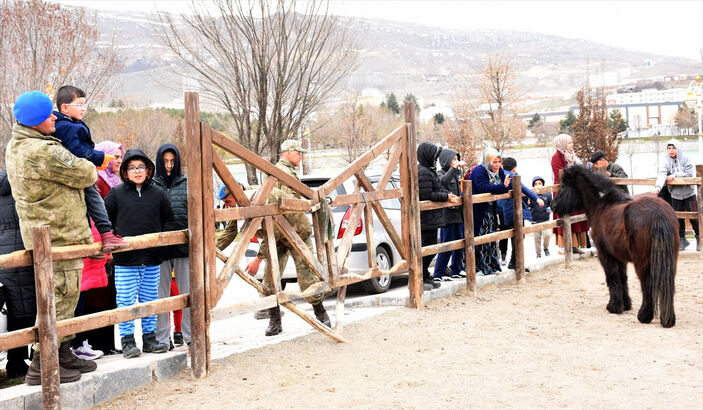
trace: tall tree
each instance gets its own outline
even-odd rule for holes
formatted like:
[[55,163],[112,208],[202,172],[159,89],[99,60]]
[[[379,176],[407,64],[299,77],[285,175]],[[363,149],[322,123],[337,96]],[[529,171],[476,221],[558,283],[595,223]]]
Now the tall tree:
[[460,98],[453,104],[452,109],[454,113],[454,117],[445,121],[441,129],[443,138],[449,147],[453,148],[462,155],[462,159],[469,165],[475,165],[480,163],[480,159],[481,153],[484,147],[484,143],[478,128],[474,123],[474,117],[475,107],[470,103],[468,98],[465,96]]
[[607,122],[608,129],[618,133],[626,131],[629,128],[628,121],[623,118],[621,113],[619,109],[615,109],[610,112]]
[[613,132],[608,129],[607,122],[608,117],[604,89],[600,88],[595,96],[591,87],[588,85],[577,92],[577,100],[579,107],[579,112],[575,122],[572,126],[573,132],[573,144],[576,155],[584,161],[590,157],[592,153],[599,150],[603,152],[609,161],[614,162],[617,158],[619,154],[619,146],[623,136],[617,132]]
[[530,120],[527,127],[529,130],[533,130],[534,127],[538,126],[541,121],[542,121],[542,117],[538,114],[540,113],[535,113],[531,119]]
[[[245,147],[261,155],[267,147],[272,162],[278,161],[281,140],[296,136],[303,122],[326,102],[334,90],[358,65],[358,29],[342,22],[330,12],[328,1],[313,0],[304,2],[254,0],[246,2],[231,0],[193,0],[191,13],[181,15],[179,21],[166,13],[159,14],[161,22],[157,29],[161,39],[192,72],[183,75],[197,82],[205,98],[228,111],[235,120],[237,137]],[[252,184],[258,182],[254,168],[247,165],[248,182]]]
[[576,120],[576,116],[574,115],[573,110],[569,110],[566,115],[565,118],[559,121],[559,132],[569,134],[569,135],[573,134],[573,130],[572,126]]
[[517,115],[517,105],[523,94],[516,81],[515,62],[509,58],[499,55],[489,56],[487,63],[478,73],[480,79],[478,85],[479,105],[474,107],[472,111],[473,122],[493,147],[502,153],[506,148],[525,136],[525,125]]
[[99,37],[95,15],[87,15],[85,8],[65,9],[58,4],[37,0],[0,0],[0,67],[0,166],[4,167],[5,150],[13,122],[12,106],[16,97],[27,91],[38,90],[51,94],[62,85],[72,84],[86,91],[90,104],[102,101],[114,85],[113,77],[122,67],[122,62],[112,45],[96,47]]
[[443,124],[445,122],[445,118],[443,113],[437,113],[433,116],[433,120],[434,124],[439,125]]
[[400,107],[398,103],[397,98],[394,93],[391,93],[386,95],[386,99],[383,104],[382,102],[382,108],[384,105],[386,109],[391,112],[397,115],[398,114],[400,113]]

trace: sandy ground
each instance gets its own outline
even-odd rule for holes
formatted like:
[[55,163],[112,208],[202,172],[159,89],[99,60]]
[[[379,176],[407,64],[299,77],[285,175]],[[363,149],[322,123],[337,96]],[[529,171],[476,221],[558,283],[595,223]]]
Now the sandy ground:
[[608,295],[601,267],[594,257],[578,261],[568,270],[559,265],[531,274],[524,282],[479,288],[475,297],[463,291],[453,297],[434,301],[423,310],[397,309],[344,327],[349,344],[339,344],[317,334],[238,354],[212,363],[212,374],[198,381],[185,371],[173,379],[130,392],[100,406],[104,408],[267,408],[453,408],[465,407],[552,408],[703,408],[703,264],[697,254],[680,257],[676,287],[677,326],[664,330],[656,320],[651,324],[640,324],[635,317],[642,297],[632,266],[629,271],[633,310],[618,316],[605,311]]

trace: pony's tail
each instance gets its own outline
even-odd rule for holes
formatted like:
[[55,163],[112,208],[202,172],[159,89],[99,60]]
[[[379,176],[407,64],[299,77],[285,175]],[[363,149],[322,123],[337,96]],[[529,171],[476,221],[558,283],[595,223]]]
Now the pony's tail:
[[673,327],[675,323],[674,301],[677,254],[678,250],[675,245],[676,231],[669,220],[662,215],[656,215],[652,221],[651,230],[652,235],[650,253],[650,289],[652,297],[654,316],[659,310],[661,325],[666,328]]

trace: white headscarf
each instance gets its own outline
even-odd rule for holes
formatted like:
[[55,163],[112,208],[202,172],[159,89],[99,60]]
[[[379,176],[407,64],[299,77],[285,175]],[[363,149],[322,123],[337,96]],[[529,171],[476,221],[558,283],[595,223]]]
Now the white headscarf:
[[572,141],[572,137],[567,134],[560,134],[553,139],[553,146],[560,152],[564,155],[568,166],[569,165],[575,164],[576,160],[575,154],[573,150],[568,150],[568,146]]

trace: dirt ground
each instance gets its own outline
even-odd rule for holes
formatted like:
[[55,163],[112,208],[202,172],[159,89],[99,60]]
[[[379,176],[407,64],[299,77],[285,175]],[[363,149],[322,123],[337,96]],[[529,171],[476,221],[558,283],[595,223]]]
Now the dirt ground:
[[317,334],[247,352],[213,363],[211,376],[195,381],[187,370],[175,378],[127,393],[99,407],[112,409],[215,408],[219,407],[236,408],[505,408],[703,408],[703,264],[697,255],[687,255],[679,260],[675,302],[677,324],[671,330],[660,327],[657,317],[652,324],[640,324],[635,317],[641,301],[640,287],[631,265],[628,270],[634,309],[619,316],[607,313],[608,292],[600,265],[595,257],[577,261],[570,270],[558,265],[530,274],[524,282],[479,288],[475,297],[465,292],[433,302],[420,311],[403,308],[345,326],[344,335],[351,343],[341,345]]

